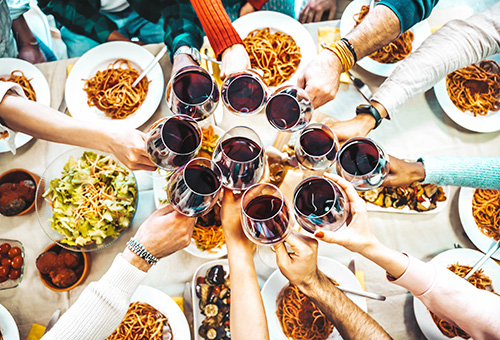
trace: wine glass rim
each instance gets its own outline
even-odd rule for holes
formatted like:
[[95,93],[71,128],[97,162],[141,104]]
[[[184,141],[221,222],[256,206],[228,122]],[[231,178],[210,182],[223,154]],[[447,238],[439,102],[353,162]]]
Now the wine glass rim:
[[[337,154],[336,160],[342,169],[344,171],[351,176],[358,178],[369,176],[377,169],[381,158],[381,155],[380,148],[377,143],[371,139],[367,137],[352,137],[345,142],[342,147]],[[367,173],[362,175],[356,175],[351,173],[345,169],[344,168],[340,159],[341,156],[350,145],[352,145],[352,142],[356,142],[357,141],[366,142],[374,146],[377,152],[377,165],[371,170]]]
[[[255,160],[260,157],[263,152],[263,147],[262,142],[259,136],[256,131],[249,127],[245,126],[236,126],[227,131],[221,136],[219,141],[220,145],[221,153],[223,154],[232,161],[236,163],[242,164],[251,162]],[[256,156],[249,160],[245,161],[239,161],[235,160],[228,155],[224,150],[222,147],[222,144],[227,134],[235,128],[244,128],[252,131],[256,136],[258,140],[258,145],[260,149],[258,154]],[[242,137],[250,139],[250,138],[243,136],[233,136],[229,138],[240,137]],[[219,146],[216,146],[216,150],[217,148]]]
[[[302,213],[296,204],[296,198],[298,194],[298,193],[302,186],[306,181],[315,180],[325,180],[331,187],[333,191],[335,201],[337,198],[337,194],[335,191],[336,186],[338,189],[338,185],[329,179],[324,177],[315,176],[311,176],[301,181],[297,186],[294,191],[293,198],[294,211],[302,217],[309,219],[310,217]],[[314,219],[315,218],[319,218],[324,216],[328,214],[332,209],[334,204],[332,204],[329,208],[324,214],[320,215],[315,215]]]
[[[221,175],[221,171],[217,164],[210,159],[206,158],[199,157],[191,160],[185,164],[182,168],[182,175],[186,186],[196,194],[202,196],[209,196],[213,195],[219,191],[221,191],[220,190],[222,186]],[[202,165],[206,167],[215,173],[219,183],[217,189],[210,193],[204,194],[199,192],[194,188],[190,186],[185,176],[185,171],[189,165],[193,162],[197,161],[201,161],[199,160],[208,161],[211,167],[204,165]],[[211,168],[215,165],[215,168],[218,172],[218,174]]]
[[[241,201],[241,210],[244,215],[254,221],[266,221],[274,218],[279,214],[283,207],[286,203],[286,199],[285,197],[279,188],[274,185],[270,183],[257,183],[248,188],[242,196]],[[260,219],[254,218],[248,215],[245,210],[245,207],[243,207],[243,202],[246,194],[252,189],[258,186],[270,186],[278,192],[279,192],[281,200],[281,204],[280,207],[276,213],[270,217],[264,219]],[[255,196],[252,200],[256,198],[257,197],[261,196],[260,194],[259,196]]]
[[262,90],[262,98],[260,103],[257,108],[248,112],[242,112],[239,110],[235,109],[231,103],[228,98],[227,103],[223,95],[223,104],[227,106],[232,110],[234,114],[242,116],[250,116],[255,114],[259,112],[266,103],[267,101],[267,87],[259,74],[252,69],[249,69],[244,71],[234,73],[229,75],[223,83],[221,88],[227,88],[226,92],[234,82],[234,78],[241,77],[247,77],[252,79],[256,81],[259,85]]
[[[316,122],[315,123],[311,123],[305,126],[303,130],[301,131],[298,140],[297,138],[297,142],[304,153],[312,157],[323,157],[327,155],[335,148],[337,143],[338,143],[338,138],[331,128],[325,124]],[[301,140],[304,135],[303,133],[310,127],[314,125],[321,128],[325,128],[332,133],[333,139],[332,145],[331,146],[328,151],[320,155],[312,155],[310,154],[306,151],[305,150],[302,145]],[[337,154],[339,153],[338,151]]]
[[[302,112],[300,104],[296,98],[289,94],[285,92],[280,92],[272,95],[269,99],[266,104],[266,116],[270,124],[277,129],[281,131],[288,131],[293,129],[300,123]],[[294,100],[298,107],[300,112],[296,120],[295,121],[294,125],[289,128],[284,128],[280,126],[277,125],[274,121],[274,119],[270,119],[270,114],[268,114],[268,107],[272,100],[276,98],[276,97],[281,95],[288,96]],[[294,87],[291,84],[290,87]]]
[[[171,78],[167,87],[171,86],[173,95],[183,104],[187,106],[198,106],[203,104],[210,100],[215,90],[216,86],[213,86],[216,84],[215,80],[212,75],[200,66],[192,65],[187,65],[178,70],[175,75]],[[203,74],[207,75],[211,82],[211,89],[210,93],[205,100],[198,103],[192,103],[194,104],[187,103],[178,97],[177,93],[176,95],[174,84],[177,79],[177,77],[181,75],[191,71],[202,71]]]
[[[166,148],[177,155],[187,155],[185,156],[195,153],[199,149],[203,142],[203,133],[196,120],[190,116],[182,114],[175,114],[167,118],[162,126],[160,131],[161,135],[161,140],[163,144],[164,144]],[[180,118],[183,120],[187,120],[191,122],[189,123],[194,123],[194,126],[197,131],[198,132],[200,137],[197,145],[192,151],[185,153],[178,152],[174,150],[171,149],[164,139],[163,130],[165,126],[165,125],[169,120],[174,118]]]

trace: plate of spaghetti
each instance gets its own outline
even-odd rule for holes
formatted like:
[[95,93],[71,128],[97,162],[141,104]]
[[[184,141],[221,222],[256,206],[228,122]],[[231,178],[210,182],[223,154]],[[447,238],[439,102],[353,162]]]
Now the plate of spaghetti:
[[76,119],[99,124],[111,124],[131,128],[137,128],[146,122],[154,113],[160,103],[163,92],[164,82],[163,75],[160,65],[156,64],[146,77],[141,80],[137,86],[133,87],[131,85],[154,57],[151,53],[139,45],[128,42],[109,42],[98,46],[85,53],[75,64],[67,79],[65,89],[65,97],[69,112]]
[[[415,25],[392,42],[368,56],[358,60],[357,65],[374,74],[381,76],[388,77],[403,59],[420,46],[425,39],[432,33],[426,20]],[[369,0],[353,0],[346,8],[343,13],[341,18],[340,29],[341,36],[343,37],[347,34],[365,18],[369,11]]]
[[5,307],[0,304],[0,339],[7,340],[19,340],[20,338],[18,329],[16,323],[14,319],[10,313]]
[[[159,290],[145,285],[140,285],[134,293],[131,299],[127,313],[118,327],[106,340],[142,339],[158,340],[169,339],[175,340],[178,339],[190,339],[190,333],[189,326],[183,313],[175,301],[166,294]],[[165,332],[170,333],[171,337],[165,336]]]
[[[10,58],[2,58],[2,62],[0,64],[0,81],[5,81],[14,82],[20,85],[28,99],[36,101],[46,106],[50,106],[51,100],[50,89],[47,81],[42,72],[37,67],[30,63],[20,59]],[[31,136],[21,133],[17,133],[15,137],[15,146],[18,148],[25,144],[33,138]],[[0,138],[0,153],[10,151],[6,141],[6,135],[4,138]]]
[[311,35],[308,32],[299,22],[288,16],[281,13],[270,11],[257,11],[241,17],[234,21],[233,25],[236,30],[242,39],[250,58],[252,68],[261,69],[264,73],[263,79],[267,86],[272,88],[285,83],[291,83],[295,81],[300,73],[316,54],[316,47]]
[[500,130],[500,54],[490,56],[487,60],[458,69],[448,75],[434,86],[436,97],[440,105],[449,118],[459,125],[469,130],[483,133],[492,132]]
[[[417,298],[413,297],[413,301],[414,313],[418,324],[427,339],[432,340],[446,340],[453,339],[458,340],[471,338],[468,334],[458,327],[454,326],[428,310],[426,306]],[[448,250],[441,253],[434,257],[430,262],[435,264],[439,267],[447,269],[460,277],[464,277],[473,266],[483,255],[481,252],[471,249],[461,248]],[[479,289],[495,292],[500,292],[500,266],[490,259],[488,259],[479,271],[477,271],[467,280],[473,285]]]
[[[477,189],[469,188],[461,188],[459,196],[459,213],[461,222],[468,237],[477,248],[485,253],[487,252],[492,242],[500,240],[500,190]],[[491,256],[500,261],[500,249]]]
[[[318,309],[312,301],[295,287],[290,285],[287,279],[283,276],[278,269],[269,276],[262,289],[262,296],[267,317],[270,334],[272,339],[295,340],[337,340],[342,339],[339,333],[328,320],[324,314]],[[332,259],[320,256],[318,259],[318,268],[331,279],[333,284],[337,284],[349,288],[362,290],[362,287],[352,272],[340,263]],[[367,311],[367,306],[365,298],[348,294],[346,294],[349,298],[359,306],[362,310]]]

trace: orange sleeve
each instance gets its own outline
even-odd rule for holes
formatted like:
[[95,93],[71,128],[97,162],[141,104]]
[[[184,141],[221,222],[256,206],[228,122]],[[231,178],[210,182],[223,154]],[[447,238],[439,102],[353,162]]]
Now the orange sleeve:
[[251,4],[256,10],[260,10],[268,1],[269,0],[248,0],[247,2]]
[[220,0],[190,0],[193,7],[200,21],[214,51],[219,59],[225,49],[235,44],[243,43],[242,42],[241,38],[232,25],[230,20]]

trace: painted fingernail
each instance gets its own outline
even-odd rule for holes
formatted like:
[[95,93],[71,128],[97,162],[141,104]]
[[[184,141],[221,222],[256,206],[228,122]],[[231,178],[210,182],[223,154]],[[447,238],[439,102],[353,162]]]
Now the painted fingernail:
[[324,232],[322,231],[317,231],[315,234],[316,237],[319,238],[323,238],[324,236]]

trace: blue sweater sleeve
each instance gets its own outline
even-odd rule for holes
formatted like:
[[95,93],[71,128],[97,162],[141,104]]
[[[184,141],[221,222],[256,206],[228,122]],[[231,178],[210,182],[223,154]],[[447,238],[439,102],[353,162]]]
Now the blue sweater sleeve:
[[401,28],[401,33],[405,32],[414,25],[419,22],[427,18],[430,14],[432,10],[437,4],[439,0],[381,0],[378,4],[384,5],[391,9],[398,17],[400,22]]

